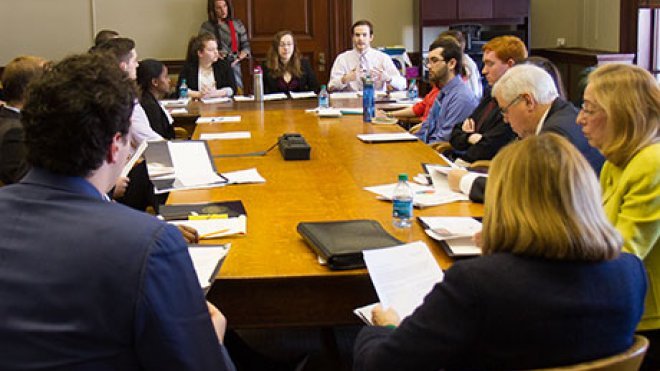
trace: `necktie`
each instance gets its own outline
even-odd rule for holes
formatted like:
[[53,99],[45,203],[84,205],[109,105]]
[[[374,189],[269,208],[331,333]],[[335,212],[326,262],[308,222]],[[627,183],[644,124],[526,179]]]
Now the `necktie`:
[[479,132],[480,129],[483,124],[489,116],[496,106],[495,100],[491,98],[479,117],[475,124],[475,132]]

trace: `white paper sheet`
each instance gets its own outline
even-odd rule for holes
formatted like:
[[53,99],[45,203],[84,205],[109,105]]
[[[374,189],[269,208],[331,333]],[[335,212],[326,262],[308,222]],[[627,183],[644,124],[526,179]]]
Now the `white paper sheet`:
[[[414,194],[413,197],[413,205],[417,207],[428,207],[460,201],[468,200],[469,198],[463,194],[451,192],[452,193],[441,192],[437,192],[433,187],[421,185],[416,183],[409,183]],[[378,195],[380,199],[392,201],[394,189],[398,183],[389,184],[367,187],[363,189]]]
[[370,250],[365,250],[363,254],[368,271],[381,303],[384,308],[393,308],[402,319],[410,315],[422,303],[425,296],[430,292],[434,285],[441,281],[444,275],[425,243],[419,241],[413,243],[389,248]]
[[437,240],[446,240],[462,238],[470,238],[482,229],[482,224],[478,221],[470,217],[420,217],[420,219],[428,228],[432,234],[428,235]]
[[208,288],[215,277],[213,276],[219,263],[228,253],[230,248],[230,244],[225,244],[223,245],[209,245],[190,247],[188,249],[200,286],[204,289]]
[[215,219],[170,221],[168,222],[174,225],[186,225],[196,229],[201,239],[211,239],[234,235],[247,233],[247,220],[245,215],[241,215],[237,217]]
[[203,133],[200,135],[200,139],[205,140],[218,140],[241,139],[247,139],[251,138],[251,133],[248,131],[232,131],[234,132],[211,133]]
[[199,117],[196,121],[197,124],[204,124],[219,123],[236,122],[240,122],[241,120],[241,116],[216,116],[212,117]]
[[185,108],[176,108],[172,109],[168,109],[170,114],[173,115],[184,115],[188,113],[188,110]]
[[355,108],[341,108],[340,110],[342,114],[351,115],[362,115],[363,113],[363,108],[361,107],[357,107]]
[[234,96],[233,99],[237,102],[247,102],[254,101],[254,96],[242,96],[238,95],[240,96]]
[[286,94],[282,93],[274,93],[270,94],[264,94],[264,101],[283,100],[288,99],[288,97]]
[[358,98],[358,93],[356,92],[335,92],[330,94],[330,98],[333,99],[353,99]]
[[317,95],[316,93],[312,91],[300,92],[296,92],[290,91],[289,93],[292,99],[303,99],[316,97]]
[[188,187],[215,183],[224,181],[214,170],[206,147],[205,142],[185,141],[180,142],[167,142],[175,170],[175,177],[182,187]]
[[202,103],[207,104],[213,104],[229,102],[231,101],[231,98],[227,97],[218,97],[214,98],[202,98],[201,101]]
[[361,140],[365,142],[371,143],[378,142],[385,142],[408,141],[415,141],[419,139],[417,137],[407,132],[402,132],[400,133],[387,133],[365,134],[358,134],[357,137]]
[[342,114],[341,110],[334,108],[321,108],[317,110],[317,112],[318,116],[324,118],[333,118],[340,117],[343,115]]
[[172,99],[160,100],[159,103],[166,108],[182,108],[187,106],[189,102],[189,98],[182,98],[180,99]]
[[223,176],[227,179],[229,184],[234,184],[257,183],[265,183],[266,179],[261,176],[258,172],[256,168],[249,168],[251,169],[242,170],[231,172],[223,173]]
[[429,172],[433,186],[436,192],[441,194],[448,195],[453,195],[457,197],[461,200],[469,200],[469,197],[459,192],[454,192],[449,186],[446,173],[453,168],[440,166],[429,165],[426,167]]

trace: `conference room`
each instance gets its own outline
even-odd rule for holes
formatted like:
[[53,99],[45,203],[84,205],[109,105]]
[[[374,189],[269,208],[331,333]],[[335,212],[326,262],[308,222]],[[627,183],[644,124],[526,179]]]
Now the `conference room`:
[[[238,369],[278,369],[323,370],[378,369],[379,345],[393,333],[407,332],[424,298],[455,264],[466,267],[481,259],[481,241],[473,236],[505,199],[506,190],[489,200],[487,187],[480,202],[446,175],[455,169],[478,176],[500,170],[512,150],[495,157],[505,144],[542,141],[553,134],[521,135],[515,131],[515,114],[528,105],[541,105],[532,93],[489,95],[498,82],[487,57],[501,49],[492,40],[518,40],[527,56],[543,57],[556,67],[560,80],[549,89],[573,110],[571,124],[584,142],[613,164],[608,147],[587,135],[606,105],[595,84],[587,91],[587,73],[608,64],[638,65],[660,82],[660,4],[656,1],[608,0],[496,0],[462,1],[402,0],[226,1],[195,1],[157,0],[126,1],[70,0],[53,4],[31,0],[0,4],[1,14],[12,14],[0,23],[5,36],[0,51],[0,75],[8,71],[15,56],[36,55],[56,64],[70,55],[88,52],[99,30],[111,30],[135,42],[137,84],[149,65],[156,68],[135,98],[141,103],[150,81],[159,120],[172,126],[175,139],[130,147],[134,167],[123,168],[130,189],[150,183],[147,213],[159,215],[169,222],[166,212],[186,210],[179,230],[192,246],[189,250],[206,299],[226,319],[225,350]],[[449,92],[449,82],[441,79],[448,66],[456,66],[458,84],[473,96],[474,105],[490,100],[499,123],[509,138],[487,158],[468,162],[451,139],[426,144],[407,130],[427,121],[412,107],[428,94]],[[655,326],[644,311],[644,303],[630,299],[630,322],[610,352],[578,351],[547,359],[546,363],[489,363],[488,342],[481,342],[470,357],[455,350],[456,358],[476,360],[483,349],[485,363],[423,364],[432,368],[531,369],[566,366],[626,353],[630,369],[639,369],[643,358],[654,360]],[[637,254],[650,276],[658,242],[658,195],[652,179],[648,205],[640,217],[645,220],[642,240],[623,231],[616,249]],[[431,281],[411,281],[429,273],[406,258],[384,257],[390,263],[387,283],[375,278],[377,269],[360,250],[397,245],[418,249],[436,270]],[[407,269],[400,282],[416,303],[402,322],[378,322],[383,310],[370,320],[372,304],[384,301],[383,285],[396,284],[396,271]],[[461,62],[432,46],[441,32],[458,32],[462,37],[464,53],[474,66],[470,71],[464,57]],[[340,241],[358,252],[343,260],[324,253],[317,236]],[[619,230],[600,198],[604,175],[590,174],[588,182],[596,188],[599,217]],[[410,201],[403,211],[394,194],[405,173]],[[457,220],[459,229],[471,228],[458,245],[442,235]],[[483,126],[472,110],[450,125],[473,133],[463,122],[474,118],[476,127]],[[504,58],[507,72],[521,72],[524,58]],[[657,140],[657,95],[651,97],[651,130]],[[422,369],[420,365],[391,360],[390,369]],[[652,278],[630,283],[632,290],[651,290]],[[358,338],[367,321],[374,327],[373,338]],[[0,241],[0,257],[13,244],[7,234]],[[369,247],[368,233],[391,242]],[[489,174],[490,189],[508,181]],[[341,226],[344,230],[310,230],[305,228]],[[469,86],[472,76],[479,82],[479,93]],[[213,36],[203,40],[198,35],[204,30]],[[142,103],[148,122],[153,113]],[[643,242],[629,249],[628,240]],[[6,219],[7,229],[18,222]],[[0,98],[11,109],[12,100]]]

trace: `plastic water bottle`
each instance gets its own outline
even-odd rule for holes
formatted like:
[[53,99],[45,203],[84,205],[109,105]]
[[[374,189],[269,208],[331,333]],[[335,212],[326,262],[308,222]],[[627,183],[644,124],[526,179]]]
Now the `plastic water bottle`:
[[375,101],[374,97],[375,95],[373,81],[368,73],[363,82],[363,122],[371,122],[375,114]]
[[412,190],[408,182],[408,174],[399,174],[398,179],[398,183],[395,188],[393,194],[393,226],[399,228],[410,228],[413,215],[413,195]]
[[260,102],[264,102],[263,83],[263,76],[261,66],[254,67],[253,80],[253,85],[254,95],[255,101]]
[[408,100],[412,101],[418,98],[418,88],[416,83],[416,79],[412,79],[409,85],[407,92],[407,96]]
[[186,79],[182,79],[181,84],[179,88],[179,98],[183,99],[188,97],[188,92],[189,90]]
[[328,93],[326,85],[322,85],[318,97],[318,104],[320,109],[325,109],[329,108],[329,93]]

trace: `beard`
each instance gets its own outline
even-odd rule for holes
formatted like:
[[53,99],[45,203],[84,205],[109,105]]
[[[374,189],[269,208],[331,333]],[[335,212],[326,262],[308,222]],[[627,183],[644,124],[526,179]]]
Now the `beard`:
[[443,85],[447,83],[449,79],[449,68],[446,63],[445,63],[443,67],[436,71],[430,71],[430,73],[429,78],[431,82],[437,85]]

